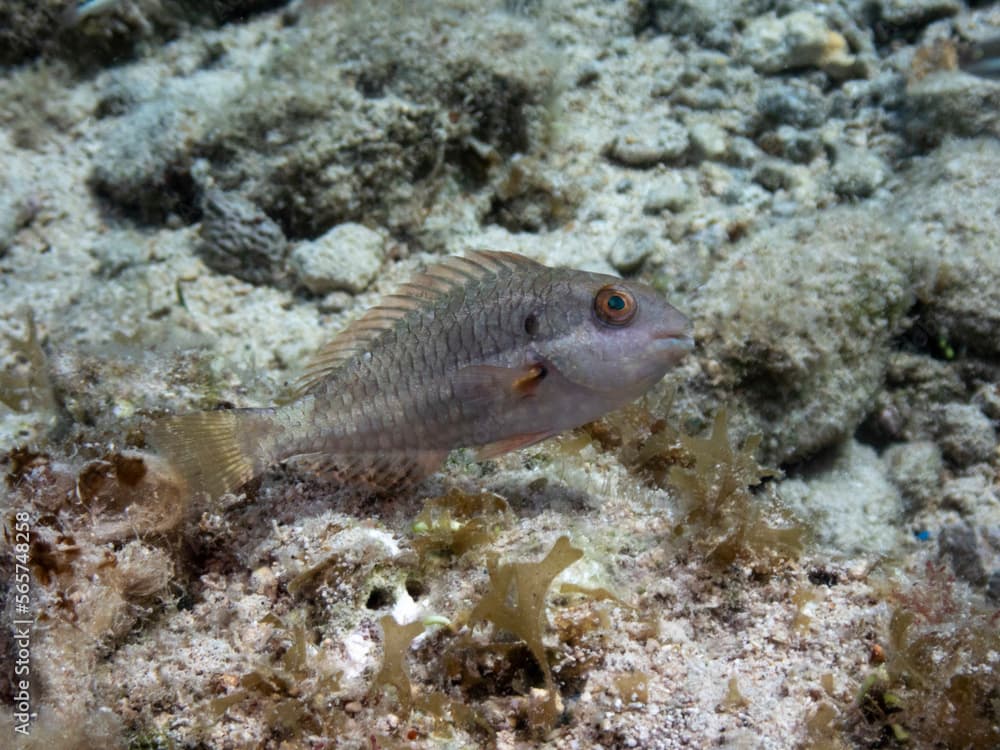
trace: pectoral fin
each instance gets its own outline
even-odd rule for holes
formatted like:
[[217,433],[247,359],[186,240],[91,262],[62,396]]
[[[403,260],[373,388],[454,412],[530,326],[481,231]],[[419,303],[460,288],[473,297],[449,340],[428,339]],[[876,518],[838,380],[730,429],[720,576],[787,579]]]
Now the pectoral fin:
[[463,368],[456,373],[454,384],[454,394],[460,399],[473,402],[500,401],[511,398],[519,399],[535,395],[539,386],[547,374],[547,367],[539,362],[518,368],[487,365],[474,365]]
[[545,366],[541,364],[536,364],[531,367],[519,378],[513,384],[513,389],[523,396],[527,396],[534,395],[538,387],[547,374],[547,370]]

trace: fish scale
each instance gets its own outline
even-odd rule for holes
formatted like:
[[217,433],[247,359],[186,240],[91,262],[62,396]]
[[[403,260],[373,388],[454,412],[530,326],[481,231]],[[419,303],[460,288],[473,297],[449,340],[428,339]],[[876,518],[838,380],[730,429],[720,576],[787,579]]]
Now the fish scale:
[[150,428],[151,439],[188,479],[192,489],[217,495],[236,488],[273,463],[306,454],[314,471],[385,486],[413,483],[438,467],[450,449],[477,446],[482,456],[492,456],[530,444],[596,418],[644,393],[693,346],[688,320],[649,286],[600,274],[546,266],[514,254],[480,250],[464,258],[450,258],[420,274],[352,324],[316,356],[294,402],[278,407],[210,412],[164,418]]

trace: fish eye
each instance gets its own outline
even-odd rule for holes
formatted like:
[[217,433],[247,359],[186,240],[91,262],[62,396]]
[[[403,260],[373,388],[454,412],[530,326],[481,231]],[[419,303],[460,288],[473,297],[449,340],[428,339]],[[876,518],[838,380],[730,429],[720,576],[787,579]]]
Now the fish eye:
[[533,336],[539,331],[539,323],[538,318],[533,312],[524,319],[524,330],[528,335]]
[[634,316],[637,310],[637,304],[631,293],[615,285],[607,285],[599,290],[595,296],[594,307],[595,313],[600,321],[608,325],[619,326],[627,324]]

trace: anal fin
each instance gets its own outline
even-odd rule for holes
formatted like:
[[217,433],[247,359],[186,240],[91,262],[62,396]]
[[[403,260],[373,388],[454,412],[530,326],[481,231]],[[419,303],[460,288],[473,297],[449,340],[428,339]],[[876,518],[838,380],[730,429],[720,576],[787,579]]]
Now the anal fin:
[[484,460],[496,457],[509,452],[533,445],[557,434],[555,431],[542,431],[515,435],[477,448],[476,455],[477,460]]

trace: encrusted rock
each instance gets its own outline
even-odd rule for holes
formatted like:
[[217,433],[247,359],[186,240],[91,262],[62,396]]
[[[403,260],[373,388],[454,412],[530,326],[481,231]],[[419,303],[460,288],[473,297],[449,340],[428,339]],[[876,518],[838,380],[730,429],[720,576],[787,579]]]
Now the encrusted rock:
[[881,23],[900,28],[920,28],[935,20],[957,14],[961,9],[961,4],[955,0],[877,0],[871,4],[878,14]]
[[990,420],[979,408],[971,404],[947,404],[941,411],[939,430],[940,434],[939,441],[946,457],[960,466],[989,461],[993,456],[997,440]]
[[847,42],[839,32],[831,30],[823,19],[807,11],[796,11],[780,18],[770,15],[760,17],[753,20],[744,31],[740,45],[739,57],[760,72],[770,74],[801,67],[819,67],[835,78],[842,78],[861,73],[855,60],[849,53]]
[[367,288],[380,268],[385,256],[385,241],[381,235],[359,224],[347,223],[335,227],[314,241],[301,243],[291,254],[292,268],[300,282],[314,294],[323,295],[339,290],[357,294]]
[[949,510],[954,510],[964,516],[973,516],[979,507],[1000,501],[996,493],[989,485],[984,477],[978,474],[973,474],[969,476],[959,477],[946,481],[941,488],[941,506]]
[[[195,222],[202,175],[224,189],[238,190],[280,224],[290,239],[313,238],[343,222],[364,221],[412,234],[422,227],[429,199],[449,172],[478,186],[495,165],[491,159],[533,153],[551,125],[552,55],[535,23],[512,14],[496,14],[487,25],[474,15],[455,16],[449,7],[432,3],[423,14],[398,13],[392,3],[378,3],[329,16],[315,15],[282,30],[288,39],[268,47],[266,65],[206,64],[191,75],[166,79],[148,100],[101,124],[91,183],[98,195],[120,210],[149,224]],[[269,3],[246,0],[230,5],[243,11]],[[292,7],[288,19],[303,11]]]
[[1000,420],[1000,384],[993,383],[981,386],[977,391],[974,397],[974,402],[991,420]]
[[943,461],[939,447],[933,441],[917,441],[892,445],[886,450],[882,457],[892,481],[901,491],[907,512],[914,513],[918,511],[939,493],[940,476],[943,470]]
[[987,583],[986,591],[988,599],[995,604],[993,605],[1000,604],[1000,568],[992,572]]
[[4,255],[13,243],[16,233],[24,222],[26,215],[20,196],[15,194],[13,190],[9,187],[0,193],[0,258]]
[[219,272],[229,274],[254,284],[276,283],[283,278],[288,244],[281,227],[254,204],[237,194],[213,189],[206,191],[203,202],[203,217],[197,251],[208,266]]
[[772,4],[767,0],[648,0],[642,3],[632,3],[635,24],[639,28],[649,23],[659,32],[674,35],[692,35],[701,41],[704,46],[727,50],[731,47],[736,36],[736,24],[743,24],[745,20],[767,9]]
[[888,179],[889,169],[884,160],[875,153],[857,148],[844,147],[838,150],[836,161],[831,172],[832,187],[836,193],[848,198],[867,198]]
[[227,71],[204,71],[195,76],[174,79],[164,85],[157,96],[132,108],[124,117],[105,120],[102,125],[89,183],[98,196],[131,217],[148,224],[175,223],[197,219],[199,198],[199,183],[192,174],[192,151],[198,142],[213,132],[213,120],[245,95],[246,82]]
[[887,552],[899,542],[897,526],[903,514],[903,508],[898,490],[888,479],[884,467],[874,449],[849,439],[844,445],[837,449],[828,468],[817,475],[785,480],[781,486],[781,496],[800,517],[809,519],[810,527],[815,529],[821,543],[830,544],[838,550],[860,552]]
[[939,538],[939,552],[942,558],[947,558],[957,577],[973,585],[979,586],[987,583],[987,574],[979,550],[975,531],[968,523],[956,523],[944,528],[941,532]]
[[906,90],[905,129],[910,138],[922,146],[938,144],[949,135],[1000,137],[1000,118],[995,117],[1000,105],[1000,87],[993,81],[957,71],[939,71],[911,84]]
[[706,357],[722,364],[718,387],[737,390],[744,397],[733,423],[746,419],[764,434],[762,459],[767,463],[803,459],[850,436],[868,412],[871,394],[880,388],[891,356],[888,344],[910,301],[912,258],[899,250],[899,231],[854,209],[844,209],[758,231],[701,287],[690,308],[696,338]]
[[[933,285],[929,287],[923,323],[932,336],[944,342],[955,352],[969,352],[991,360],[1000,356],[1000,265],[997,261],[997,237],[1000,233],[1000,216],[994,203],[970,199],[969,194],[1000,195],[1000,142],[995,138],[983,138],[977,141],[956,140],[944,145],[908,172],[904,187],[890,212],[903,226],[917,228],[910,246],[915,247],[917,242],[926,243],[932,254]],[[982,82],[991,85],[995,96],[994,106],[985,108],[975,116],[990,114],[999,134],[1000,88],[995,82]],[[968,113],[962,109],[948,113],[949,119],[962,120]]]
[[0,65],[17,65],[40,53],[43,48],[50,43],[60,27],[60,19],[67,4],[61,0],[37,0],[27,2],[23,1],[17,2],[6,2],[0,5]]

